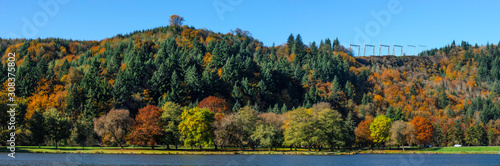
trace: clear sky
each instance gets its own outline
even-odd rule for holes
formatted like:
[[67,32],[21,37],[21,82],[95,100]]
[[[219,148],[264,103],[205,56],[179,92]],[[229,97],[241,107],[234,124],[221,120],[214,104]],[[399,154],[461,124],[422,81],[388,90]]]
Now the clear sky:
[[[305,44],[327,38],[333,39],[338,38],[342,45],[372,43],[376,45],[383,44],[424,45],[428,48],[442,47],[455,39],[458,45],[462,40],[468,41],[472,44],[498,43],[500,39],[500,1],[467,1],[463,0],[447,1],[423,0],[336,1],[336,0],[319,1],[279,0],[272,1],[258,0],[230,0],[134,1],[123,0],[109,1],[47,0],[34,0],[30,5],[24,1],[14,1],[0,0],[0,38],[41,38],[54,37],[83,40],[99,40],[121,34],[131,33],[135,30],[149,29],[168,25],[170,15],[177,14],[185,18],[184,24],[198,28],[204,28],[218,32],[226,33],[237,28],[249,31],[254,38],[258,39],[268,46],[274,43],[277,45],[285,43],[290,33],[301,35]],[[371,50],[366,52],[371,55]]]

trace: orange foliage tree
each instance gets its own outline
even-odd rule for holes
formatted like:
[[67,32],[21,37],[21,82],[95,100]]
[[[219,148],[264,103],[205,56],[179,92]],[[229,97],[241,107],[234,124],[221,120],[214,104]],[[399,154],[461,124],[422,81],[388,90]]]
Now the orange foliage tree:
[[411,122],[415,128],[415,135],[418,142],[423,145],[431,143],[433,139],[434,127],[431,122],[427,119],[423,117],[419,116],[416,116]]
[[363,147],[370,146],[373,144],[373,139],[370,135],[371,133],[370,129],[370,125],[373,120],[374,119],[369,118],[364,120],[359,123],[357,128],[355,130],[356,142],[358,145]]
[[184,21],[184,18],[178,15],[172,15],[170,18],[170,26],[182,26],[182,22]]
[[225,100],[218,97],[213,96],[209,96],[201,101],[198,106],[198,108],[207,108],[213,112],[214,114],[215,112],[215,118],[217,121],[221,119],[226,115],[230,113],[231,113],[231,108],[227,102]]
[[163,110],[156,106],[152,105],[148,105],[140,109],[138,114],[135,119],[134,124],[132,127],[132,132],[129,138],[133,144],[142,145],[150,145],[154,150],[154,146],[161,141],[163,135],[163,131],[162,127],[163,125],[160,120]]

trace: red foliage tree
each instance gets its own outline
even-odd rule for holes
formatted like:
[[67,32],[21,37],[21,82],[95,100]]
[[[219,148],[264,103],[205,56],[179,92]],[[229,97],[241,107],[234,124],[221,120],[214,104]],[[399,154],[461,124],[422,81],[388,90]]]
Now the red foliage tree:
[[132,132],[129,137],[133,144],[140,145],[150,145],[154,150],[154,146],[160,142],[162,138],[163,132],[162,126],[164,126],[160,120],[163,110],[157,106],[151,105],[147,105],[146,107],[139,109],[139,112],[135,119],[134,124],[132,127]]
[[213,96],[209,96],[201,101],[198,106],[198,108],[207,108],[213,112],[214,114],[215,112],[215,118],[217,121],[221,119],[226,115],[230,113],[231,113],[231,108],[227,102],[225,100],[218,97]]
[[423,145],[431,143],[433,139],[434,127],[431,122],[427,119],[423,117],[419,116],[416,116],[411,122],[415,128],[415,135],[418,142]]

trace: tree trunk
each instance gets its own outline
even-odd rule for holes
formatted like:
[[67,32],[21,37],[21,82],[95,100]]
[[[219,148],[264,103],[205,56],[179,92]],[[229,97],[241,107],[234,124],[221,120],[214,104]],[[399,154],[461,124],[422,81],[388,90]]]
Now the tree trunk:
[[268,146],[270,152],[272,150],[271,147],[272,146]]
[[40,144],[38,144],[39,150],[40,148]]
[[178,146],[179,145],[175,144],[175,149],[178,150]]
[[218,148],[217,150],[217,145],[215,145],[215,149],[217,152]]
[[111,132],[116,141],[119,145],[121,148],[122,149],[124,149],[122,145],[120,140],[116,137],[115,133]]
[[199,147],[201,151],[202,149],[202,145],[200,143]]
[[57,140],[55,141],[56,149],[58,149],[58,143],[57,145],[58,141]]
[[169,144],[166,145],[167,148],[165,149],[170,150]]
[[154,149],[154,145],[151,145],[152,149],[153,151]]
[[307,147],[309,152],[311,149],[311,148],[308,144]]

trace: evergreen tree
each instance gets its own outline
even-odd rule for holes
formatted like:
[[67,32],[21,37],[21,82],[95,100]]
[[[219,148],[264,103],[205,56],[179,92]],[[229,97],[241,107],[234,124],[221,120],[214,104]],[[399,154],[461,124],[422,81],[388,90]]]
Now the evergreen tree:
[[235,104],[233,105],[232,110],[233,112],[237,112],[241,107],[241,105],[238,100],[237,100]]
[[495,60],[493,60],[492,65],[490,72],[491,78],[494,80],[499,80],[500,78],[500,63],[498,59],[499,58],[495,58]]
[[162,64],[161,64],[159,69],[154,72],[152,77],[151,78],[148,82],[149,88],[150,86],[151,96],[154,98],[152,99],[160,98],[163,94],[163,93],[167,92],[169,85],[169,81],[170,75],[166,65],[168,64],[164,63]]
[[279,114],[280,112],[279,106],[277,102],[272,109],[271,113],[272,111],[272,113]]
[[335,75],[333,80],[332,83],[330,90],[331,92],[329,96],[329,99],[332,101],[338,102],[339,98],[338,93],[339,90],[340,92],[340,86],[338,81],[338,77]]
[[354,91],[352,86],[350,82],[351,81],[347,81],[344,89],[345,89],[346,96],[349,98],[353,98],[354,96]]
[[394,110],[392,106],[393,105],[389,106],[386,112],[385,116],[389,118],[393,121],[398,121],[394,119],[396,119]]
[[280,114],[283,114],[287,112],[287,107],[285,103],[284,103],[280,111]]
[[417,94],[417,90],[415,84],[412,84],[410,90],[410,94],[414,96],[418,95]]
[[356,140],[355,130],[356,126],[356,123],[355,123],[351,112],[349,112],[346,119],[345,119],[343,127],[343,139],[345,147],[350,148],[353,146]]
[[179,78],[175,70],[172,74],[170,84],[170,90],[168,94],[167,92],[167,101],[170,101],[175,103],[179,103],[181,98],[181,94],[183,91],[183,90],[180,86],[181,83]]
[[34,62],[31,58],[31,55],[28,54],[24,60],[23,65],[18,67],[18,68],[17,72],[15,76],[16,84],[16,95],[20,97],[27,97],[31,96],[32,92],[34,91],[38,81],[39,77],[37,76],[37,72],[32,72],[37,70]]
[[185,72],[184,77],[187,87],[191,90],[190,95],[193,99],[199,99],[200,94],[201,90],[201,85],[200,80],[198,75],[196,66],[195,65],[191,65]]
[[293,34],[290,34],[287,41],[288,53],[289,54],[291,54],[291,51],[294,44],[294,38]]
[[242,101],[242,95],[237,85],[237,82],[235,82],[235,85],[234,83],[233,88],[231,94],[233,98],[236,102],[238,102]]

